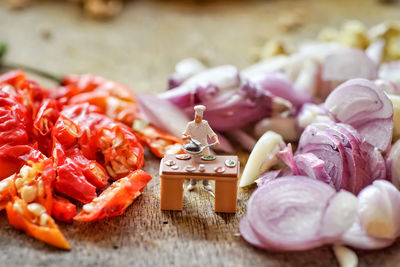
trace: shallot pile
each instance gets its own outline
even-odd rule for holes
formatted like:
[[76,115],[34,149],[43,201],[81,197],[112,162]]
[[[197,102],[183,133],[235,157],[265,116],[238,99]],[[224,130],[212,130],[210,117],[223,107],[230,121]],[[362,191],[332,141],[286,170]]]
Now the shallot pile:
[[[356,265],[357,256],[344,245],[362,249],[376,249],[390,246],[400,234],[400,193],[397,188],[400,184],[400,141],[391,146],[400,136],[400,78],[400,66],[396,52],[393,40],[399,36],[400,24],[382,24],[374,27],[368,32],[358,22],[349,22],[334,37],[322,32],[320,38],[327,42],[313,42],[301,44],[298,50],[291,54],[282,54],[282,50],[241,71],[230,65],[208,68],[195,59],[186,59],[177,64],[175,72],[169,78],[167,91],[155,96],[139,95],[138,101],[149,121],[159,128],[171,133],[180,133],[187,122],[187,118],[193,116],[193,106],[200,103],[206,106],[205,118],[225,142],[220,148],[226,152],[233,152],[228,140],[233,140],[251,152],[240,181],[241,188],[257,182],[258,187],[249,200],[247,213],[240,222],[241,235],[250,243],[263,249],[284,251],[305,250],[331,243],[341,264]],[[165,107],[166,115],[156,117],[155,105]],[[167,120],[173,115],[181,118],[172,127]],[[284,142],[292,142],[297,149],[294,154],[292,144]]]

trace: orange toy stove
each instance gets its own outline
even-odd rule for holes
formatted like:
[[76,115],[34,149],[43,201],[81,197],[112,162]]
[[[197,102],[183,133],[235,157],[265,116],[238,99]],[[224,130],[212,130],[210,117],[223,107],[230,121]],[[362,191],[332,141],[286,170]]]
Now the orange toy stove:
[[199,157],[187,154],[179,154],[177,155],[165,155],[160,164],[161,190],[161,210],[182,210],[183,204],[183,179],[210,180],[215,180],[215,212],[236,213],[237,191],[237,185],[239,170],[239,162],[237,156],[221,156],[207,155]]

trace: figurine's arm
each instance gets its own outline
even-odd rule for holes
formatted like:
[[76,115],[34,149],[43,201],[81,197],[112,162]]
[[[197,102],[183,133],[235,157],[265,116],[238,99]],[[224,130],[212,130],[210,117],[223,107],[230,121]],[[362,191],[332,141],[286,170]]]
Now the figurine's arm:
[[188,124],[185,130],[182,134],[182,140],[187,140],[191,138],[190,131],[190,124]]
[[215,144],[215,146],[218,146],[220,143],[217,135],[212,129],[209,125],[207,121],[207,134],[210,138]]
[[182,140],[187,140],[191,138],[191,136],[186,134],[182,134]]
[[215,133],[211,138],[211,139],[215,144],[215,146],[219,146],[220,143],[217,135]]

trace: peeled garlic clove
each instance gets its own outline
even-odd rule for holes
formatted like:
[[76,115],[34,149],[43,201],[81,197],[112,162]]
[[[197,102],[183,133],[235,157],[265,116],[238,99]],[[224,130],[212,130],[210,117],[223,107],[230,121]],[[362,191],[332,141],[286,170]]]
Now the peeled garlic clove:
[[299,133],[296,126],[296,119],[292,117],[275,117],[273,118],[266,118],[262,120],[255,125],[254,131],[257,136],[262,136],[265,132],[269,131],[273,131],[281,135],[286,142],[294,142],[298,141],[299,137]]
[[394,124],[393,133],[393,139],[396,140],[400,138],[400,95],[398,95],[388,94],[388,96],[391,101],[393,105],[393,112],[394,110],[393,117]]
[[356,196],[349,192],[344,190],[340,190],[329,202],[329,206],[327,208],[323,219],[321,231],[326,238],[335,238],[349,229],[354,222],[357,217],[357,212],[358,200]]
[[242,175],[239,186],[244,187],[251,184],[255,182],[259,175],[269,170],[272,166],[276,164],[278,160],[277,155],[281,148],[284,144],[282,136],[272,131],[268,131],[258,140],[250,155]]
[[332,121],[328,114],[328,111],[323,107],[322,106],[309,103],[306,103],[301,109],[297,116],[297,124],[300,128],[304,129],[305,128],[309,125],[313,123],[328,122]]
[[387,164],[388,170],[390,173],[392,183],[399,189],[400,187],[400,140],[398,140],[391,148],[389,156],[387,160]]
[[359,200],[358,216],[361,224],[368,235],[378,238],[382,238],[391,239],[396,237],[400,232],[400,193],[390,182],[383,180],[376,180],[373,184],[363,189],[358,196]]
[[339,263],[340,267],[356,267],[358,264],[358,258],[354,251],[344,246],[338,245],[334,245],[333,248],[334,253]]

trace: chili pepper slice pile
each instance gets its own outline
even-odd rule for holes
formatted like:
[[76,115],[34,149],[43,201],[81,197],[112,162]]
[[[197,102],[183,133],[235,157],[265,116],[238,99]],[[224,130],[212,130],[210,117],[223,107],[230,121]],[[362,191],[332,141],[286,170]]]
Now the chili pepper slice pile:
[[[126,209],[141,193],[151,179],[150,175],[140,169],[145,165],[143,145],[147,146],[157,157],[161,157],[169,151],[180,151],[182,141],[147,124],[135,133],[132,129],[133,123],[143,121],[134,96],[130,88],[98,76],[88,75],[68,75],[59,87],[53,90],[48,90],[31,80],[21,71],[13,71],[0,76],[0,210],[5,209],[9,221],[13,226],[38,239],[60,248],[69,249],[69,244],[59,229],[54,219],[65,222],[80,221],[93,221],[123,214]],[[77,206],[82,203],[82,211],[76,216]],[[103,190],[99,196],[97,190]]]

